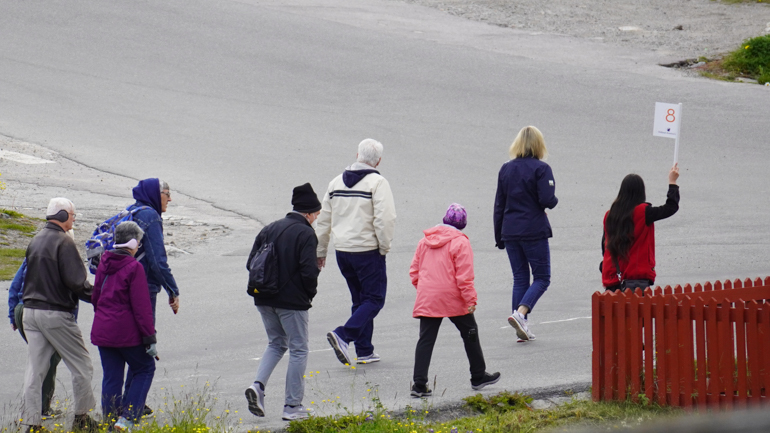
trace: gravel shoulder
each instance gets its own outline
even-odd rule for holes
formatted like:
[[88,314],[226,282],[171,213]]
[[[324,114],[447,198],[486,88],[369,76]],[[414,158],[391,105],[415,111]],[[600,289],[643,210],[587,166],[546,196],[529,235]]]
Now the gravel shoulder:
[[[84,244],[98,224],[133,203],[132,189],[139,180],[98,170],[73,161],[47,148],[0,135],[0,158],[2,179],[8,187],[0,193],[0,208],[11,209],[30,217],[43,218],[50,198],[59,196],[68,197],[76,206],[75,238],[82,257],[85,257]],[[258,231],[261,227],[260,223],[250,218],[216,208],[209,203],[178,193],[171,184],[172,199],[167,211],[163,216],[166,248],[171,261],[182,255],[194,254],[206,248],[207,243],[238,230]],[[26,236],[21,244],[15,241],[14,248],[25,248],[31,238]],[[7,289],[11,281],[0,282],[0,287]],[[156,175],[162,177],[162,173]]]
[[394,0],[435,8],[456,16],[493,25],[527,31],[566,35],[631,48],[647,50],[658,54],[661,59],[682,59],[714,56],[735,49],[744,39],[770,33],[770,4],[755,2],[728,4],[710,0],[469,0]]

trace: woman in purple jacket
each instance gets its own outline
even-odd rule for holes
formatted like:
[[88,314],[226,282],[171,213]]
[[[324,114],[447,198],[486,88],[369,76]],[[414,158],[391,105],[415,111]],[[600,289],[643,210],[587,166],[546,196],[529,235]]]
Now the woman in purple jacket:
[[[153,314],[145,272],[141,264],[134,258],[143,235],[141,228],[134,222],[123,222],[116,227],[114,237],[115,249],[104,253],[96,273],[92,302],[95,312],[91,335],[92,344],[98,346],[103,370],[102,395],[102,405],[105,421],[118,418],[114,428],[120,431],[130,430],[142,414],[146,398],[154,376],[157,353]],[[133,380],[123,393],[124,375],[126,363],[133,373]]]
[[[515,328],[519,343],[536,339],[528,324],[528,315],[550,284],[550,254],[548,238],[552,237],[552,231],[545,210],[554,208],[558,202],[555,193],[555,183],[552,171],[548,164],[542,161],[547,155],[547,149],[541,132],[535,126],[528,126],[521,129],[509,150],[511,160],[502,165],[499,173],[494,212],[494,225],[496,246],[500,249],[506,249],[513,275],[512,313],[508,320],[509,324]],[[530,268],[532,279],[530,283]]]

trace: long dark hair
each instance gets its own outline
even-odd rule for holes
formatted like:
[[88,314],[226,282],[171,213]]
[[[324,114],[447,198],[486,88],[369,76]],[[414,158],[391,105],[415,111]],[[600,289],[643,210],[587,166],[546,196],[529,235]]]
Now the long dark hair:
[[622,181],[618,195],[614,201],[606,218],[605,224],[606,232],[606,248],[613,259],[626,258],[633,243],[634,224],[633,219],[633,209],[646,201],[645,187],[643,179],[638,174],[629,174]]

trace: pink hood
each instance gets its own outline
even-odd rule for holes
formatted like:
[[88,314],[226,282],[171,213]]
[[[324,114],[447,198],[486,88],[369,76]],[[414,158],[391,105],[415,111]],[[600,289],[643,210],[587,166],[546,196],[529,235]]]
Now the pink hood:
[[446,225],[439,225],[423,231],[425,236],[418,244],[410,269],[411,282],[417,288],[417,296],[412,317],[454,317],[468,314],[468,307],[476,304],[477,296],[474,286],[473,253],[468,237],[456,228]]

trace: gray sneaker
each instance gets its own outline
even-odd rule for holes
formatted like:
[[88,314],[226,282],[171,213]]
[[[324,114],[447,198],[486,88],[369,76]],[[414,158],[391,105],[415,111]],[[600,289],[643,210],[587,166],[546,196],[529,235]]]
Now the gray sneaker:
[[526,341],[533,340],[537,337],[529,330],[528,326],[528,322],[526,318],[517,311],[514,312],[508,319],[509,324],[516,330],[517,335],[520,340]]
[[311,408],[307,408],[301,405],[294,407],[288,406],[284,406],[282,420],[287,421],[303,419],[309,418],[310,416],[314,415],[314,410]]
[[352,362],[348,352],[348,344],[341,339],[334,331],[327,333],[327,338],[337,357],[340,362],[346,365],[352,365]]
[[380,361],[380,357],[377,353],[373,353],[370,355],[356,358],[356,363],[359,364],[367,364],[371,363],[378,362]]
[[261,417],[265,417],[264,400],[264,392],[259,385],[255,383],[245,390],[245,395],[248,402],[248,408],[250,412],[256,416]]

